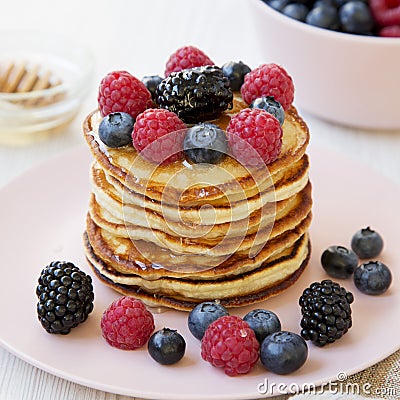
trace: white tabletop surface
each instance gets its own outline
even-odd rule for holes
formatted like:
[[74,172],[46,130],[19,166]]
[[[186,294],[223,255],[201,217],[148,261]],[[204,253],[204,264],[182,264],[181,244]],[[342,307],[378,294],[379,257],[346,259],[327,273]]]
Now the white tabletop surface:
[[[15,0],[1,3],[1,29],[32,29],[63,34],[82,41],[92,49],[95,59],[96,67],[91,91],[78,116],[63,133],[46,141],[23,147],[0,147],[0,186],[4,185],[33,166],[71,147],[83,145],[81,125],[84,116],[96,106],[97,85],[103,75],[114,69],[126,69],[138,77],[154,74],[162,74],[166,60],[171,52],[184,45],[193,44],[205,51],[218,65],[230,60],[241,60],[253,67],[265,62],[274,62],[260,55],[261,42],[251,22],[248,4],[245,0],[149,0],[79,1],[57,2],[50,0]],[[400,185],[400,130],[387,132],[363,130],[345,127],[320,120],[298,108],[309,125],[312,137],[311,144],[324,145],[370,166]],[[127,397],[103,392],[81,386],[46,373],[17,358],[0,347],[0,399],[56,399],[60,400],[69,399],[83,400],[96,399],[127,399]]]

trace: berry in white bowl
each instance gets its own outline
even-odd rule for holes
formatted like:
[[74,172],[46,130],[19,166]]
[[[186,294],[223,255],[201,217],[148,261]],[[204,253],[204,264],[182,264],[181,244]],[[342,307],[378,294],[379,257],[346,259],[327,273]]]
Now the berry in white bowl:
[[348,126],[369,129],[400,129],[400,114],[397,109],[399,80],[397,75],[400,68],[400,38],[370,36],[339,32],[313,26],[289,17],[267,5],[262,0],[250,0],[249,5],[253,14],[253,21],[258,32],[262,59],[267,61],[272,60],[278,64],[283,65],[296,83],[295,103],[298,108],[324,120]]

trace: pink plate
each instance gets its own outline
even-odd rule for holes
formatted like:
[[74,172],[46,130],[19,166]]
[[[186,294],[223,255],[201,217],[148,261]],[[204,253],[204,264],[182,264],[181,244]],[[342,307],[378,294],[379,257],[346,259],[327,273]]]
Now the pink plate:
[[[303,289],[313,281],[327,278],[319,263],[320,254],[328,245],[337,244],[348,246],[352,235],[358,229],[369,225],[384,236],[385,247],[380,259],[392,268],[394,282],[386,294],[376,297],[360,294],[349,279],[340,283],[356,295],[353,305],[354,327],[339,341],[322,349],[309,344],[309,358],[304,366],[295,373],[287,376],[279,376],[264,370],[260,363],[249,375],[232,378],[203,361],[200,356],[200,343],[190,335],[186,325],[187,313],[171,311],[155,314],[156,329],[167,327],[178,329],[187,340],[187,354],[178,364],[166,367],[158,364],[149,357],[146,348],[133,351],[123,351],[112,348],[102,339],[99,324],[103,310],[119,295],[95,280],[95,310],[86,322],[66,336],[46,334],[37,320],[35,288],[41,269],[52,260],[70,260],[89,272],[83,252],[82,235],[90,190],[88,175],[90,156],[85,148],[73,149],[34,168],[5,187],[0,192],[0,241],[2,250],[0,299],[2,306],[0,342],[5,348],[24,360],[50,373],[86,386],[114,393],[152,399],[190,400],[211,399],[249,399],[265,397],[329,382],[364,369],[399,349],[400,343],[398,314],[400,307],[399,261],[400,257],[398,242],[400,188],[365,166],[324,149],[310,146],[314,204],[313,208],[314,216],[311,232],[313,254],[309,267],[297,283],[285,293],[258,305],[275,311],[281,318],[283,329],[299,332],[300,313],[297,301]],[[246,307],[232,312],[242,316],[252,308]]]

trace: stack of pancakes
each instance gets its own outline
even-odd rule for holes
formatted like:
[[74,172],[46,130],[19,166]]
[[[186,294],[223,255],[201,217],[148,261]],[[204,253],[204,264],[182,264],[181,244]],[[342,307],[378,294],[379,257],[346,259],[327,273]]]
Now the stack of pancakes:
[[[265,167],[247,168],[229,156],[216,165],[192,164],[186,161],[178,161],[171,164],[158,166],[146,160],[130,146],[114,149],[106,146],[98,139],[98,127],[102,117],[97,111],[88,116],[84,124],[84,134],[94,159],[90,171],[92,187],[84,239],[87,259],[96,275],[105,283],[123,294],[135,296],[152,306],[165,306],[188,311],[201,301],[215,300],[228,307],[246,305],[263,300],[282,291],[294,283],[307,264],[310,253],[308,230],[311,220],[311,187],[308,177],[309,164],[306,150],[309,140],[309,130],[293,106],[286,113],[283,129],[283,145],[278,159]],[[215,123],[225,130],[231,116],[247,106],[238,95],[231,110],[225,111]]]

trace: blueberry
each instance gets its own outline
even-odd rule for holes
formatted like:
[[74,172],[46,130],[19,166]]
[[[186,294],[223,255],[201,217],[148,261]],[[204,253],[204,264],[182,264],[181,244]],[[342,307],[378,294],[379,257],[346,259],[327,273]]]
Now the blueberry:
[[195,163],[205,163],[216,164],[225,156],[228,151],[228,141],[225,132],[216,125],[208,123],[201,123],[188,129],[184,139],[183,149],[187,159]]
[[358,0],[354,1],[350,1],[346,3],[341,7],[339,11],[339,15],[342,26],[342,28],[345,32],[359,34],[366,34],[370,33],[373,29],[375,24],[369,6],[365,2]]
[[104,117],[100,123],[99,128],[99,137],[102,142],[108,146],[114,148],[121,147],[130,144],[132,141],[131,133],[132,134],[134,124],[134,120],[129,114],[122,112],[114,112],[116,113],[111,113]]
[[273,333],[281,330],[281,324],[279,319],[277,315],[271,311],[263,309],[255,309],[246,314],[242,319],[247,322],[252,330],[254,331],[257,339],[261,344],[265,337]]
[[314,7],[325,6],[330,6],[336,8],[340,7],[339,6],[335,0],[316,0],[313,4],[313,9]]
[[[340,7],[345,4],[350,0],[333,0],[334,4],[337,7],[335,8],[340,8]],[[365,0],[368,1],[370,0]]]
[[352,275],[358,264],[358,257],[353,251],[342,246],[330,246],[322,253],[321,258],[321,262],[322,266],[328,275],[335,278],[342,279],[347,279]]
[[288,4],[290,0],[269,0],[267,3],[268,5],[277,11],[282,12],[283,8]]
[[283,8],[282,13],[287,16],[291,18],[295,19],[299,21],[304,22],[309,11],[308,7],[306,5],[299,3],[291,3],[289,4]]
[[154,101],[155,96],[155,92],[157,87],[161,82],[163,79],[163,78],[157,75],[151,75],[149,76],[144,76],[142,79],[142,81],[145,85],[151,94]]
[[305,20],[307,24],[322,28],[333,30],[338,30],[340,26],[340,21],[338,11],[336,8],[327,4],[323,4],[313,7],[307,15],[306,20]]
[[373,230],[369,226],[356,232],[353,236],[351,242],[351,246],[353,250],[361,259],[372,258],[378,256],[381,252],[383,248],[383,240],[380,234]]
[[273,96],[263,96],[256,99],[250,104],[250,108],[255,108],[262,109],[268,112],[277,118],[281,126],[283,124],[285,116],[284,110],[282,106],[279,102],[275,100]]
[[222,71],[225,76],[229,79],[232,91],[239,91],[244,81],[245,75],[251,71],[250,67],[241,61],[237,62],[231,61],[226,63],[222,67]]
[[386,292],[390,285],[392,281],[392,277],[391,273],[389,269],[386,265],[379,261],[370,261],[360,265],[355,271],[353,277],[355,285],[360,291],[366,294],[373,295],[378,295]]
[[300,368],[305,362],[308,356],[308,348],[304,339],[296,333],[285,331],[279,331],[267,336],[262,343],[260,351],[260,358],[263,365],[266,369],[277,374],[288,374],[293,372]]
[[159,363],[165,365],[170,365],[175,363],[182,359],[185,353],[186,343],[183,337],[175,330],[167,328],[163,328],[163,329],[153,333],[148,342],[148,351],[152,358]]
[[202,339],[206,330],[210,324],[219,318],[223,316],[229,315],[229,314],[225,307],[215,302],[203,302],[194,307],[189,314],[188,319],[188,327],[193,336],[200,340]]

